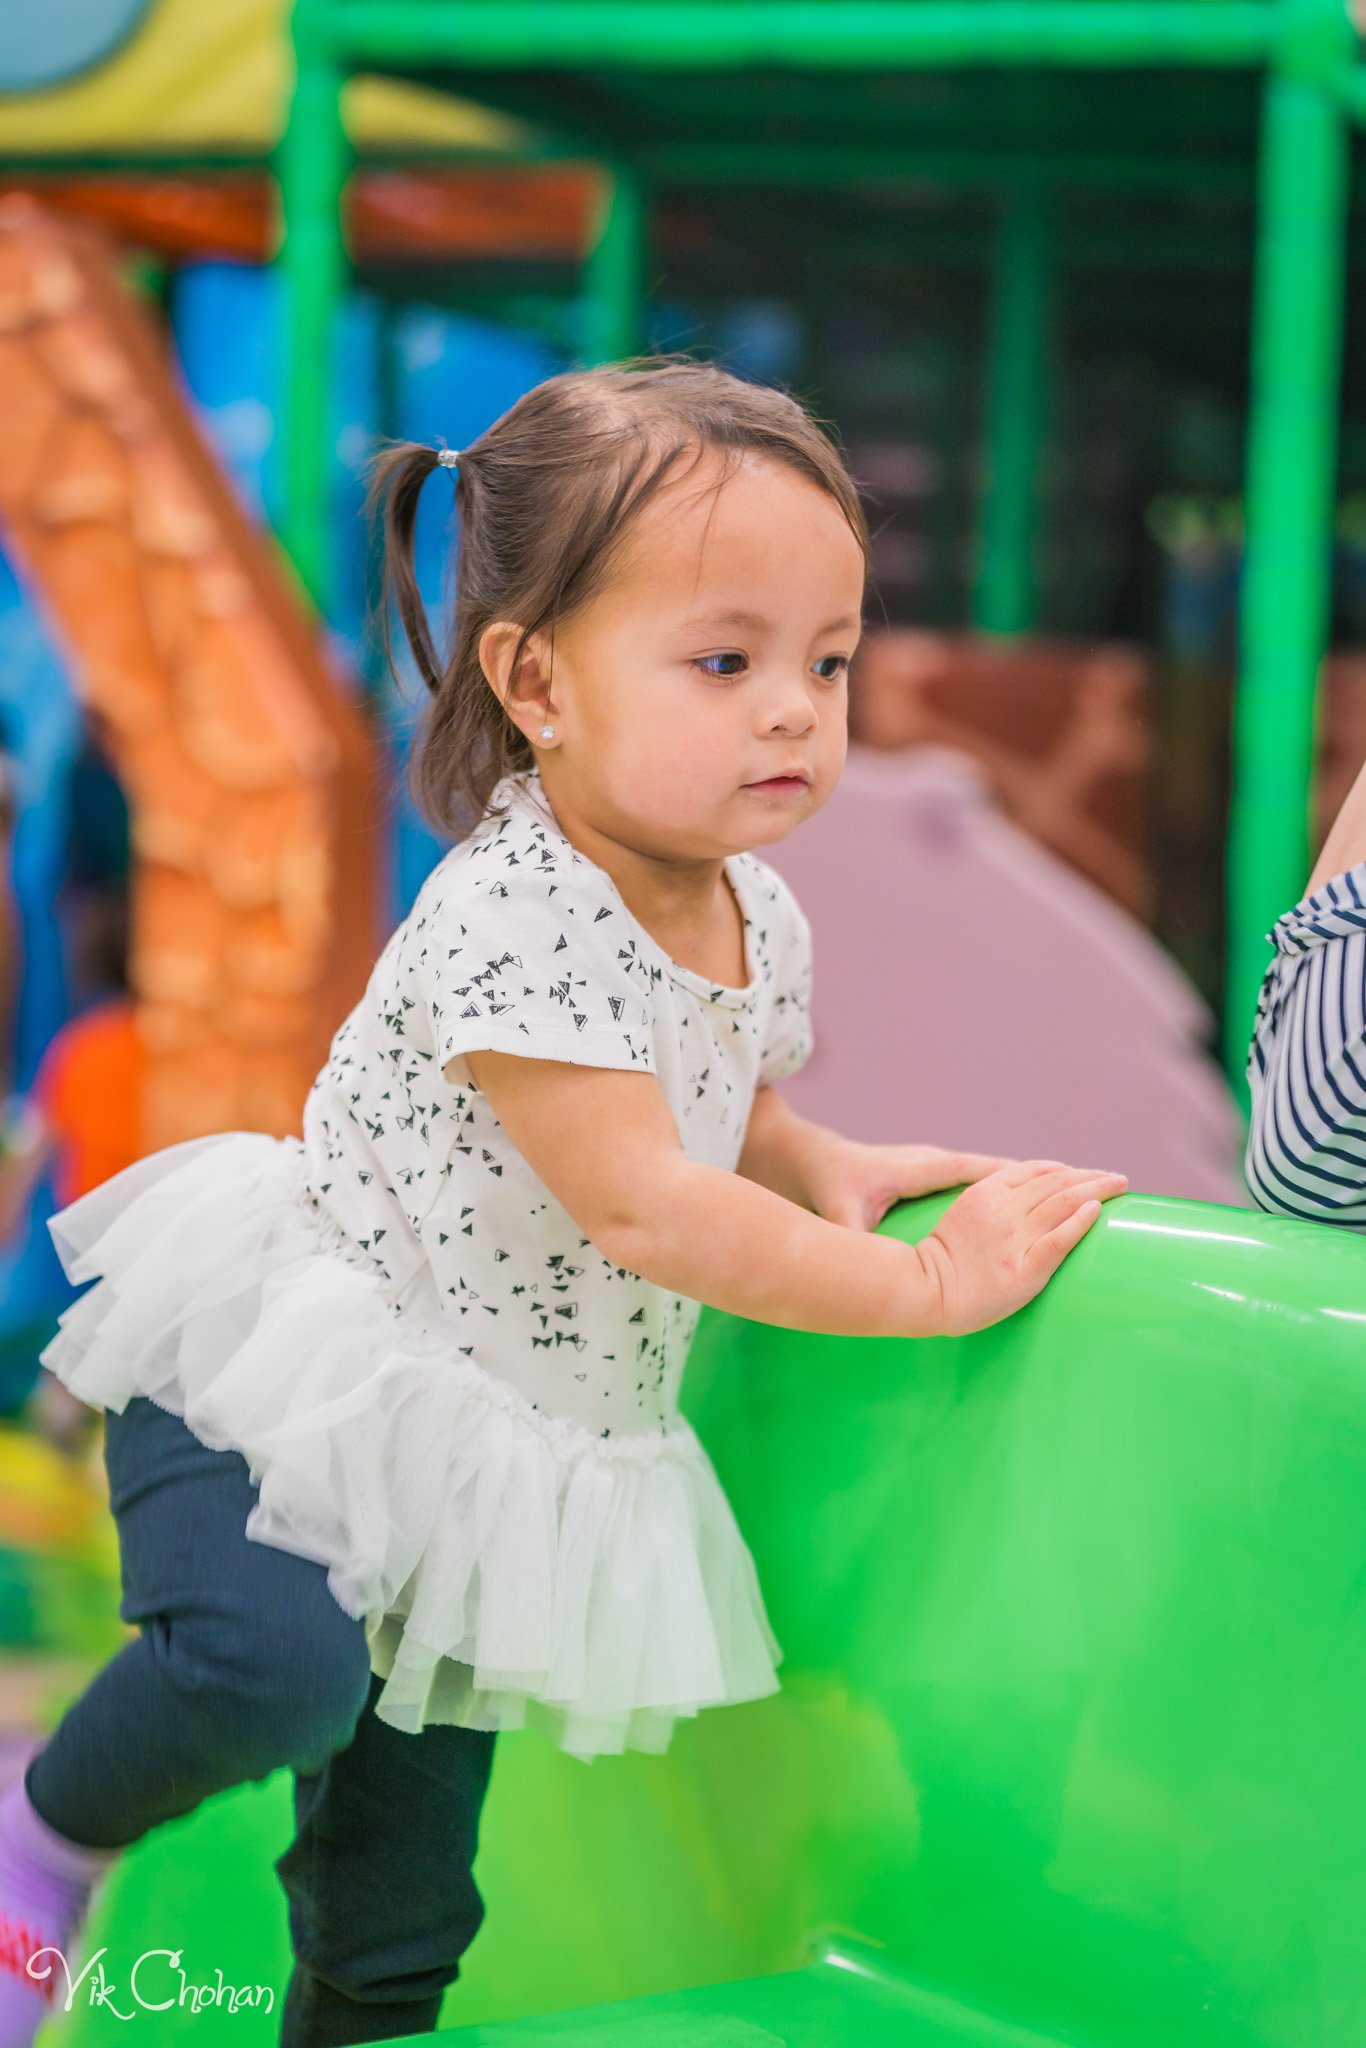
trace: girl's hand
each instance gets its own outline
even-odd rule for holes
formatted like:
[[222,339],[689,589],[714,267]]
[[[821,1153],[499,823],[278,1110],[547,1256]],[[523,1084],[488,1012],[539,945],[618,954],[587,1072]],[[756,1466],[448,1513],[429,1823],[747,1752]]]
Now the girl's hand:
[[944,1334],[959,1335],[990,1326],[1015,1312],[1038,1293],[1099,1216],[1102,1202],[1124,1191],[1128,1184],[1123,1174],[1071,1168],[1054,1161],[1013,1162],[971,1185],[947,1210],[934,1230],[917,1247],[924,1269],[938,1289],[940,1311],[935,1324]]
[[840,1138],[812,1154],[804,1175],[810,1206],[826,1220],[858,1230],[874,1230],[894,1203],[977,1180],[1015,1162],[993,1156],[947,1150],[922,1144],[877,1145]]

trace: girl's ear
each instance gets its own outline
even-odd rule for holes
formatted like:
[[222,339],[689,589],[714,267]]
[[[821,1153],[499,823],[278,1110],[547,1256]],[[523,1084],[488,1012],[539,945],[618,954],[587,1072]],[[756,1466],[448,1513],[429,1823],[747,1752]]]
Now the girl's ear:
[[551,696],[551,644],[548,636],[538,630],[529,635],[519,649],[523,630],[511,621],[496,621],[485,628],[479,639],[478,656],[483,672],[508,717],[531,740],[542,724],[555,718],[558,709]]

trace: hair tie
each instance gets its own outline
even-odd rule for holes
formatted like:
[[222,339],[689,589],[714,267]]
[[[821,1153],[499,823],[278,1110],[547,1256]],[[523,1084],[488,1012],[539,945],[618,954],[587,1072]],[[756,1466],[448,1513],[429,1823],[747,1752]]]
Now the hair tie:
[[437,451],[437,463],[441,466],[452,468],[456,467],[463,451],[446,448],[442,448]]

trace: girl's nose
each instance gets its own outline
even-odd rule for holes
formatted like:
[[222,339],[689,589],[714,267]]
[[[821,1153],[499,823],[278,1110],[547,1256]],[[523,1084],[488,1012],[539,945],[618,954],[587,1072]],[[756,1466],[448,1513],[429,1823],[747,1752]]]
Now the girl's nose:
[[799,681],[778,693],[770,707],[768,722],[770,730],[784,732],[791,735],[801,735],[813,729],[817,720],[817,714],[809,693]]

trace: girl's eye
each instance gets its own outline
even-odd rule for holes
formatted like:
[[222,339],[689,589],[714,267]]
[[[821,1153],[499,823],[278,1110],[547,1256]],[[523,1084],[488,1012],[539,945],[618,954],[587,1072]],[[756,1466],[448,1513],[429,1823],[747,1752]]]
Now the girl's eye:
[[[698,658],[695,664],[709,674],[724,677],[734,676],[740,672],[739,668],[733,667],[722,669],[711,667],[712,663],[726,663],[745,664],[747,659],[744,655],[736,652],[729,652],[710,656]],[[839,679],[840,672],[849,670],[850,658],[840,655],[831,655],[821,658],[823,663],[832,663],[836,664],[835,673],[824,675],[821,679],[832,682]]]

